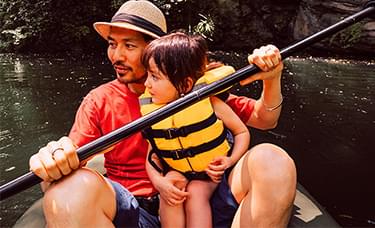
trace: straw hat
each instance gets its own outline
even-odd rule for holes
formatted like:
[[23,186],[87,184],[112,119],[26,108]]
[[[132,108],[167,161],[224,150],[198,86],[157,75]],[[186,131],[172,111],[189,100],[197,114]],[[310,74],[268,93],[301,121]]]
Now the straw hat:
[[149,35],[155,38],[165,35],[167,31],[166,20],[161,10],[157,8],[154,4],[148,1],[144,0],[137,1],[135,0],[131,0],[124,3],[115,14],[112,18],[111,22],[98,22],[94,23],[94,28],[104,39],[108,39],[111,25],[112,26],[133,30]]

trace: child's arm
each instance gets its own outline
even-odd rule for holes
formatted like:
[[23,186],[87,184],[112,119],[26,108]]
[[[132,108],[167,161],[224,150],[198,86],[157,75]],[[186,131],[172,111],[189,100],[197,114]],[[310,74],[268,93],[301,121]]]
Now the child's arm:
[[228,157],[223,157],[225,156],[215,158],[210,164],[208,168],[207,173],[215,182],[219,182],[222,175],[226,169],[234,165],[242,156],[248,149],[250,141],[250,134],[246,126],[240,119],[232,110],[229,106],[219,99],[215,97],[210,97],[216,116],[222,120],[224,125],[230,130],[234,137],[234,143],[231,155]]
[[[172,175],[164,176],[160,173],[152,166],[148,160],[149,154],[151,150],[151,146],[150,145],[145,165],[148,176],[155,188],[159,191],[160,195],[169,205],[173,206],[184,202],[184,201],[188,195],[188,193],[176,187],[175,185],[180,182],[185,182],[185,178],[181,175],[182,176]],[[152,156],[152,160],[161,168],[161,164],[159,158],[156,156]]]

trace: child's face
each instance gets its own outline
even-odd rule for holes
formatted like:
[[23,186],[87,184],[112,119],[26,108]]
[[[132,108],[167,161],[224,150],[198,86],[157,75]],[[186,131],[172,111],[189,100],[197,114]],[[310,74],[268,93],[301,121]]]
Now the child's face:
[[152,97],[152,102],[156,104],[165,104],[171,102],[175,100],[179,97],[179,94],[177,90],[174,86],[170,81],[168,77],[159,70],[153,58],[150,58],[149,63],[149,68],[147,72],[147,81],[146,79],[145,85],[149,92]]

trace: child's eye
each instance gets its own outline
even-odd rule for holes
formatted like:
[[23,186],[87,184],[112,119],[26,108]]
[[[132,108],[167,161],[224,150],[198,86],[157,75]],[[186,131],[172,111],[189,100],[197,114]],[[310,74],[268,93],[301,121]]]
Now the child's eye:
[[157,80],[159,79],[157,75],[151,74],[152,79],[156,81]]

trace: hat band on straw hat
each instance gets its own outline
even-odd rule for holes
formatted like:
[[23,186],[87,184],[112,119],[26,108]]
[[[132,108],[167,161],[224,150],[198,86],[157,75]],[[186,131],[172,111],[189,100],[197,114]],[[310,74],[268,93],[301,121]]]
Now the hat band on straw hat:
[[160,28],[154,24],[142,18],[137,16],[124,13],[121,13],[114,15],[111,21],[112,23],[115,22],[124,22],[129,23],[149,31],[156,34],[156,35],[161,36],[165,35],[166,33]]

